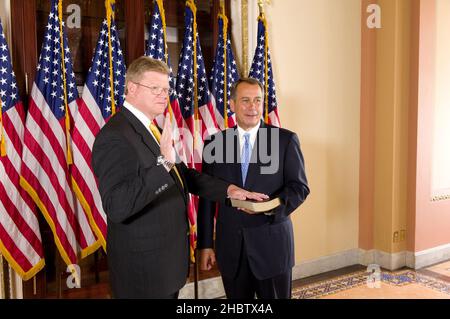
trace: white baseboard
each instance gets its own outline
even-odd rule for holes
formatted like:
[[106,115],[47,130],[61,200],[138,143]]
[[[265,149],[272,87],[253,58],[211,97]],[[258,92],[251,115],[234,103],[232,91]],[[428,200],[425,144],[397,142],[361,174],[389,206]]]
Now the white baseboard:
[[303,262],[294,266],[292,276],[294,280],[312,276],[346,267],[358,264],[358,249],[353,249],[315,259]]
[[414,252],[407,252],[407,266],[414,269],[418,269],[448,260],[450,260],[450,244],[447,244],[435,247],[425,250],[413,253]]
[[386,269],[391,270],[396,270],[406,266],[407,253],[406,251],[397,253],[388,253],[383,251],[377,250],[369,250],[359,249],[359,253],[358,262],[359,264],[367,266],[371,264],[376,264]]
[[439,246],[429,249],[417,252],[404,251],[402,252],[392,254],[377,250],[367,250],[359,249],[359,264],[364,265],[377,264],[384,268],[391,270],[395,270],[405,266],[414,269],[419,269],[425,267],[448,260],[450,260],[450,244]]

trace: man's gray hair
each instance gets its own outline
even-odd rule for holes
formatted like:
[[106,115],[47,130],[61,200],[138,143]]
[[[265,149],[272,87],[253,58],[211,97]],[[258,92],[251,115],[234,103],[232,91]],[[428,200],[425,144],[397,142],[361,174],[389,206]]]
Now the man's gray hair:
[[264,95],[264,87],[262,83],[256,79],[252,78],[241,78],[233,84],[230,93],[230,99],[234,100],[235,102],[238,87],[240,84],[245,83],[252,85],[258,85],[261,89],[262,94]]

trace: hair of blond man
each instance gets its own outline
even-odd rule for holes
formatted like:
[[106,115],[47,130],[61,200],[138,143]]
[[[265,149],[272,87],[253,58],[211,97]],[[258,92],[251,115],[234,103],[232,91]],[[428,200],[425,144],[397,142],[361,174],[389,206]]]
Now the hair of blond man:
[[151,71],[163,74],[169,75],[170,71],[169,68],[165,62],[145,56],[141,56],[135,60],[128,66],[126,74],[125,86],[125,94],[128,94],[128,83],[130,82],[139,83],[144,73]]

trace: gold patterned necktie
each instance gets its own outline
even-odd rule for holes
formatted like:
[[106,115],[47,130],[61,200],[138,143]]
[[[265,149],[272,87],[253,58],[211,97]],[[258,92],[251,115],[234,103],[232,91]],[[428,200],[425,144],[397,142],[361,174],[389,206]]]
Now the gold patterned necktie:
[[[150,125],[150,129],[152,132],[154,136],[158,142],[159,144],[161,136],[161,135],[157,127],[152,122]],[[183,188],[184,188],[184,185],[180,175],[176,166],[174,164],[173,169],[177,176]]]

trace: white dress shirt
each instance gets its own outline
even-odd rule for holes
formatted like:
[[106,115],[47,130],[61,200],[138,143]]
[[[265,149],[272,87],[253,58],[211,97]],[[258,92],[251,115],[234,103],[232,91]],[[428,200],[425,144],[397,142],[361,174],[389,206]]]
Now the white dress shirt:
[[241,157],[239,158],[242,158],[242,154],[244,146],[245,140],[244,135],[245,133],[249,133],[250,135],[249,141],[250,141],[251,148],[253,151],[253,147],[256,140],[257,135],[261,122],[258,122],[258,125],[247,131],[243,130],[238,124],[237,128],[239,136],[240,149],[240,153]]
[[124,101],[123,106],[127,108],[132,114],[138,118],[138,119],[145,127],[154,139],[159,146],[159,142],[158,141],[152,132],[150,128],[150,125],[152,122],[143,112],[138,109],[128,102],[126,101]]

